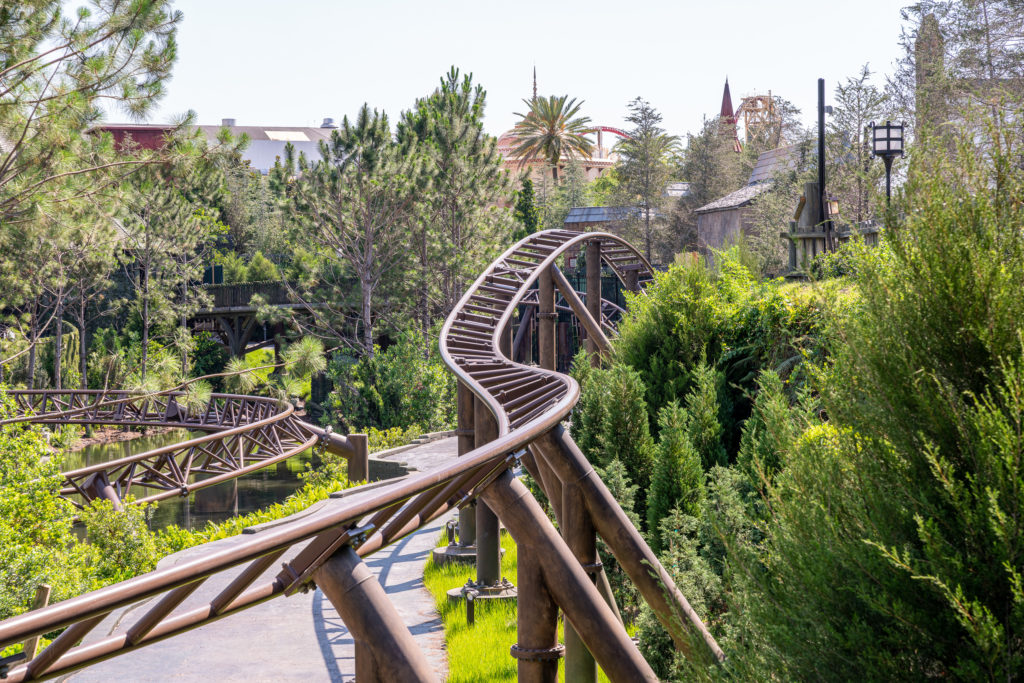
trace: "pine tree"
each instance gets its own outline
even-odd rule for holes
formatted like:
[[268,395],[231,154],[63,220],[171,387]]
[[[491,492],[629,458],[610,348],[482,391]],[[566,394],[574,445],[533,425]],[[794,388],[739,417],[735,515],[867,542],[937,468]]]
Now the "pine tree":
[[719,403],[718,398],[719,388],[723,381],[721,374],[702,361],[693,371],[693,387],[685,399],[685,427],[687,435],[702,463],[706,471],[714,466],[727,464],[727,454],[722,442],[722,429],[719,419]]
[[620,181],[619,189],[626,203],[639,209],[635,223],[643,243],[647,260],[652,260],[653,248],[658,237],[656,233],[663,222],[659,215],[664,203],[665,189],[672,172],[670,158],[679,151],[678,138],[667,134],[661,126],[662,116],[658,111],[642,98],[637,97],[628,106],[630,113],[626,120],[633,126],[628,132],[629,137],[618,142],[614,148],[621,158],[617,170]]
[[513,241],[518,241],[538,230],[540,223],[540,216],[536,203],[533,182],[529,177],[524,177],[521,185],[521,189],[517,192],[516,203],[513,216],[519,226],[513,236]]
[[699,517],[704,496],[704,472],[699,455],[691,442],[688,427],[693,420],[674,400],[660,411],[658,418],[660,433],[647,511],[647,528],[656,553],[663,548],[660,524],[674,509],[678,509],[685,515]]

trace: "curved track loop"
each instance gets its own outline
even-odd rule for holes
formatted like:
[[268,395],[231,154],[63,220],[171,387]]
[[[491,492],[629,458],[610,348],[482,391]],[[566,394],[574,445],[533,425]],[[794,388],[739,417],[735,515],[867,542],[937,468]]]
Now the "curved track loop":
[[557,258],[573,247],[594,239],[601,241],[602,259],[624,283],[630,280],[624,273],[636,273],[636,287],[645,287],[654,277],[649,263],[628,243],[611,234],[552,230],[533,234],[523,239],[495,261],[473,284],[450,315],[441,331],[441,353],[447,365],[487,405],[497,421],[500,436],[525,427],[541,416],[558,415],[560,420],[567,416],[578,397],[579,389],[574,380],[556,372],[513,362],[501,352],[501,342],[517,306],[530,295],[532,304],[537,299],[531,288],[545,270],[556,264]]
[[[649,266],[633,248],[610,234],[549,231],[529,236],[509,249],[475,282],[446,321],[441,337],[441,350],[452,371],[492,410],[500,428],[498,438],[457,458],[440,469],[408,476],[382,487],[361,491],[354,489],[316,511],[246,538],[226,548],[215,544],[194,559],[0,622],[0,648],[65,627],[65,631],[34,659],[11,670],[7,679],[13,683],[57,676],[189,630],[280,595],[286,595],[306,587],[343,547],[353,548],[358,556],[368,556],[451,510],[494,491],[494,503],[516,488],[508,473],[526,447],[564,434],[560,424],[578,399],[579,387],[574,380],[558,373],[512,362],[500,352],[501,336],[540,273],[568,249],[586,240],[600,239],[606,263],[628,283],[643,285],[653,277]],[[676,638],[684,623],[707,644],[711,654],[721,660],[722,653],[646,545],[577,451],[575,474],[568,459],[560,469],[611,507],[612,534],[601,532],[625,568],[632,559],[632,577],[680,646],[687,647],[686,635]],[[522,510],[531,510],[538,528],[536,552],[548,547],[554,556],[568,559],[566,579],[559,582],[560,608],[583,618],[598,602],[613,621],[594,586],[526,491],[520,487]],[[158,595],[147,611],[124,629],[79,646],[79,642],[112,611]],[[609,676],[617,656],[610,641],[593,652]],[[213,600],[183,602],[206,580],[219,587]],[[634,664],[639,656],[623,629],[619,645]],[[619,668],[618,680],[636,679]],[[245,564],[241,573],[218,574]],[[523,516],[515,514],[518,529],[523,530]]]
[[178,496],[256,471],[307,450],[320,440],[322,431],[305,423],[294,414],[294,406],[270,398],[214,393],[202,409],[192,409],[178,402],[181,392],[160,395],[78,390],[23,390],[9,392],[21,414],[31,422],[49,424],[107,425],[131,427],[173,427],[208,433],[202,436],[130,456],[65,472],[61,495],[78,505],[97,496],[100,488],[111,486],[119,500],[130,494],[136,495],[135,503],[152,502]]

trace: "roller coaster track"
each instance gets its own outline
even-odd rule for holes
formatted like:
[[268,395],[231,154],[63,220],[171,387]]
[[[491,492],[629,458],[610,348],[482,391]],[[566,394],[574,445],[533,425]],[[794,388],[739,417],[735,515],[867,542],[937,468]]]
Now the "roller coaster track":
[[[317,585],[334,604],[357,644],[356,667],[367,680],[434,680],[435,675],[385,594],[360,560],[446,513],[475,501],[493,509],[519,546],[518,642],[511,654],[518,659],[520,680],[552,681],[557,674],[557,616],[560,609],[579,640],[568,649],[576,653],[588,651],[612,681],[657,680],[595,583],[602,569],[596,559],[595,533],[602,537],[681,651],[708,662],[724,659],[717,644],[561,425],[578,399],[579,387],[573,379],[547,368],[512,362],[509,350],[513,315],[537,282],[541,323],[552,322],[558,257],[585,242],[599,246],[601,259],[632,288],[641,288],[653,278],[650,266],[629,244],[610,234],[545,231],[527,237],[502,254],[472,285],[443,325],[440,342],[442,356],[460,382],[460,411],[468,395],[476,401],[476,446],[439,469],[407,476],[388,485],[332,501],[316,512],[260,532],[228,548],[214,546],[190,560],[0,622],[0,649],[33,636],[65,630],[29,662],[13,665],[7,676],[12,683],[55,677],[192,629],[273,598]],[[112,611],[155,597],[143,615],[113,634],[81,642]],[[520,462],[532,473],[553,504],[564,539],[526,488],[510,471]],[[592,334],[601,328],[570,292],[561,293]],[[213,599],[187,600],[207,580],[217,589]]]
[[354,450],[343,437],[332,435],[299,419],[292,405],[271,398],[215,393],[198,409],[181,403],[183,393],[137,394],[121,391],[57,390],[24,390],[8,392],[20,414],[33,423],[55,425],[100,425],[136,428],[175,427],[206,433],[201,436],[133,455],[64,472],[61,495],[77,505],[99,498],[108,498],[117,506],[130,494],[134,503],[147,503],[180,496],[262,469],[300,453],[321,442],[346,456]]

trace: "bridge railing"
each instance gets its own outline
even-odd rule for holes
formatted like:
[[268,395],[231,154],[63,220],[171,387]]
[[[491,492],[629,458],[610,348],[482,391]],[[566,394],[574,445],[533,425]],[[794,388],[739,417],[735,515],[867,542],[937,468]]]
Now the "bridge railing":
[[292,294],[287,283],[283,281],[269,281],[265,282],[257,282],[230,284],[204,285],[204,290],[212,296],[211,308],[215,309],[236,308],[248,307],[253,296],[259,294],[269,305],[278,305],[296,303],[296,299]]

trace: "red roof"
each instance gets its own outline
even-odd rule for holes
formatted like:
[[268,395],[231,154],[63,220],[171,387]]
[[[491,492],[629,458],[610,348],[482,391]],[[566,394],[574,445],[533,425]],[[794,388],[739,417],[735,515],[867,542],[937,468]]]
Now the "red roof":
[[723,122],[736,123],[735,113],[733,108],[728,80],[726,78],[724,89],[720,115]]

